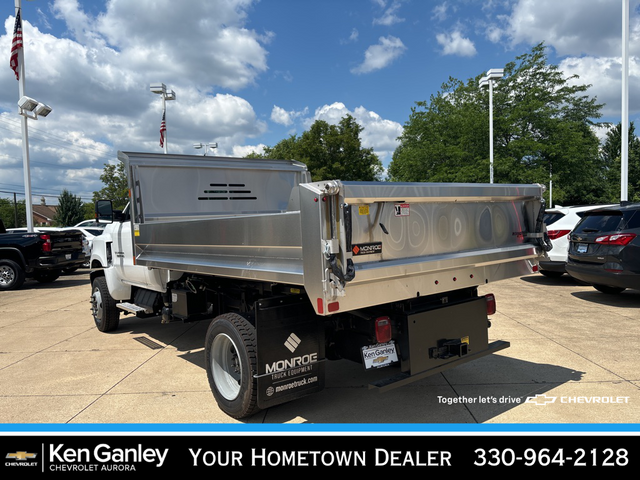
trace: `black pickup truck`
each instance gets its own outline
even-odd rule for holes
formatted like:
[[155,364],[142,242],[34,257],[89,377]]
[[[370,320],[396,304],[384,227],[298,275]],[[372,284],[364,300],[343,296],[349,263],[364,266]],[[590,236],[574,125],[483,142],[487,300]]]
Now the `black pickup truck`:
[[17,289],[21,287],[27,277],[31,277],[40,282],[51,282],[58,278],[63,270],[81,266],[86,260],[83,251],[83,234],[78,230],[67,230],[39,232],[7,232],[0,218],[0,291]]

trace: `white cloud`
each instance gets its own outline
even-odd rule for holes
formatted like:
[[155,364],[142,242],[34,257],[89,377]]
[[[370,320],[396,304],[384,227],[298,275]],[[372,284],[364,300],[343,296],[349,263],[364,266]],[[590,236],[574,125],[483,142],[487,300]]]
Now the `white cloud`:
[[459,30],[455,30],[450,33],[443,33],[436,35],[436,40],[443,48],[442,53],[445,55],[455,55],[469,57],[476,55],[477,52],[474,43],[469,38],[463,37],[461,32]]
[[392,153],[398,145],[398,138],[402,133],[403,127],[397,122],[385,119],[376,113],[367,109],[362,106],[356,108],[352,111],[347,108],[342,102],[333,102],[335,103],[323,105],[316,110],[313,117],[306,120],[306,126],[308,129],[315,120],[323,120],[331,124],[337,124],[347,115],[352,115],[358,124],[364,128],[361,134],[362,145],[366,148],[373,148],[375,152],[386,166],[390,160]]
[[274,105],[271,114],[270,118],[273,122],[281,125],[288,126],[292,125],[297,118],[306,115],[308,112],[308,108],[306,108],[301,111],[297,111],[293,110],[289,111],[286,110],[281,107]]
[[366,51],[364,61],[359,65],[351,70],[352,73],[358,74],[369,73],[386,67],[403,54],[406,48],[402,41],[398,38],[393,36],[379,37],[379,44],[371,45]]
[[[382,16],[373,19],[373,25],[377,25],[390,26],[399,23],[404,22],[405,19],[398,16],[397,13],[401,6],[400,1],[394,0],[391,5],[383,12]],[[379,4],[384,7],[386,5],[383,3]]]
[[[619,116],[621,111],[622,68],[620,58],[604,57],[568,57],[560,62],[559,67],[567,76],[578,75],[578,79],[570,80],[570,83],[585,85],[592,85],[587,92],[590,96],[595,96],[598,103],[605,103],[602,112],[603,116]],[[630,58],[629,65],[629,88],[630,92],[640,91],[640,66],[635,58]],[[630,94],[629,99],[629,114],[636,114],[640,112],[640,98],[636,95]]]
[[444,2],[434,7],[432,11],[434,19],[441,22],[445,20],[448,16],[447,12],[448,8],[448,2]]
[[256,145],[234,146],[232,150],[232,155],[230,156],[244,158],[250,154],[255,153],[262,154],[266,146],[263,144]]
[[270,117],[272,122],[287,126],[292,125],[293,121],[289,112],[282,108],[274,105]]
[[[488,30],[491,41],[498,41],[505,37],[512,47],[520,43],[535,44],[542,42],[554,48],[559,55],[579,55],[584,54],[600,56],[613,56],[619,54],[621,47],[621,3],[608,0],[591,0],[587,2],[580,0],[518,0],[508,15],[498,17],[497,21]],[[631,39],[635,40],[639,38],[638,25],[631,25]],[[636,0],[631,0],[630,12],[634,12],[640,2]],[[637,40],[630,43],[640,49]],[[498,31],[504,35],[497,35]]]

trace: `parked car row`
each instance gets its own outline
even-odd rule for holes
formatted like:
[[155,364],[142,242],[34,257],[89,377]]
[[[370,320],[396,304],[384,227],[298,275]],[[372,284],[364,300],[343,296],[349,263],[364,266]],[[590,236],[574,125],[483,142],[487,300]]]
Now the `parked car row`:
[[566,273],[580,281],[591,285],[598,290],[605,293],[619,293],[627,289],[640,289],[640,203],[631,204],[625,203],[618,205],[610,205],[571,207],[557,207],[546,211],[545,218],[547,231],[553,247],[548,253],[548,259],[540,263],[540,273],[549,277],[560,276]]

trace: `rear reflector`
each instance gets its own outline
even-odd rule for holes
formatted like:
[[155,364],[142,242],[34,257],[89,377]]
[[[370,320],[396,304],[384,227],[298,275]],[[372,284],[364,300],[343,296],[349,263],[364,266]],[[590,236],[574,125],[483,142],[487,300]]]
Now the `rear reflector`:
[[486,296],[485,294],[486,305],[487,315],[492,315],[496,313],[496,303],[495,296],[492,294],[487,294]]
[[392,337],[391,321],[389,317],[385,316],[376,318],[375,323],[375,329],[376,339],[378,343],[386,343],[390,341]]
[[561,237],[569,234],[571,230],[550,230],[547,232],[549,239],[554,240]]

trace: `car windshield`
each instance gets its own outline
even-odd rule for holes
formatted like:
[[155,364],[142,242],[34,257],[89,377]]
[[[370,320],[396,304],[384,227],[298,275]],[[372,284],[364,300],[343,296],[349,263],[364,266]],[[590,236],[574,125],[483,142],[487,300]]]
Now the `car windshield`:
[[612,232],[617,232],[630,229],[640,228],[640,215],[638,210],[632,210],[623,212],[619,211],[599,212],[588,213],[581,221],[575,229],[575,233],[589,233]]

